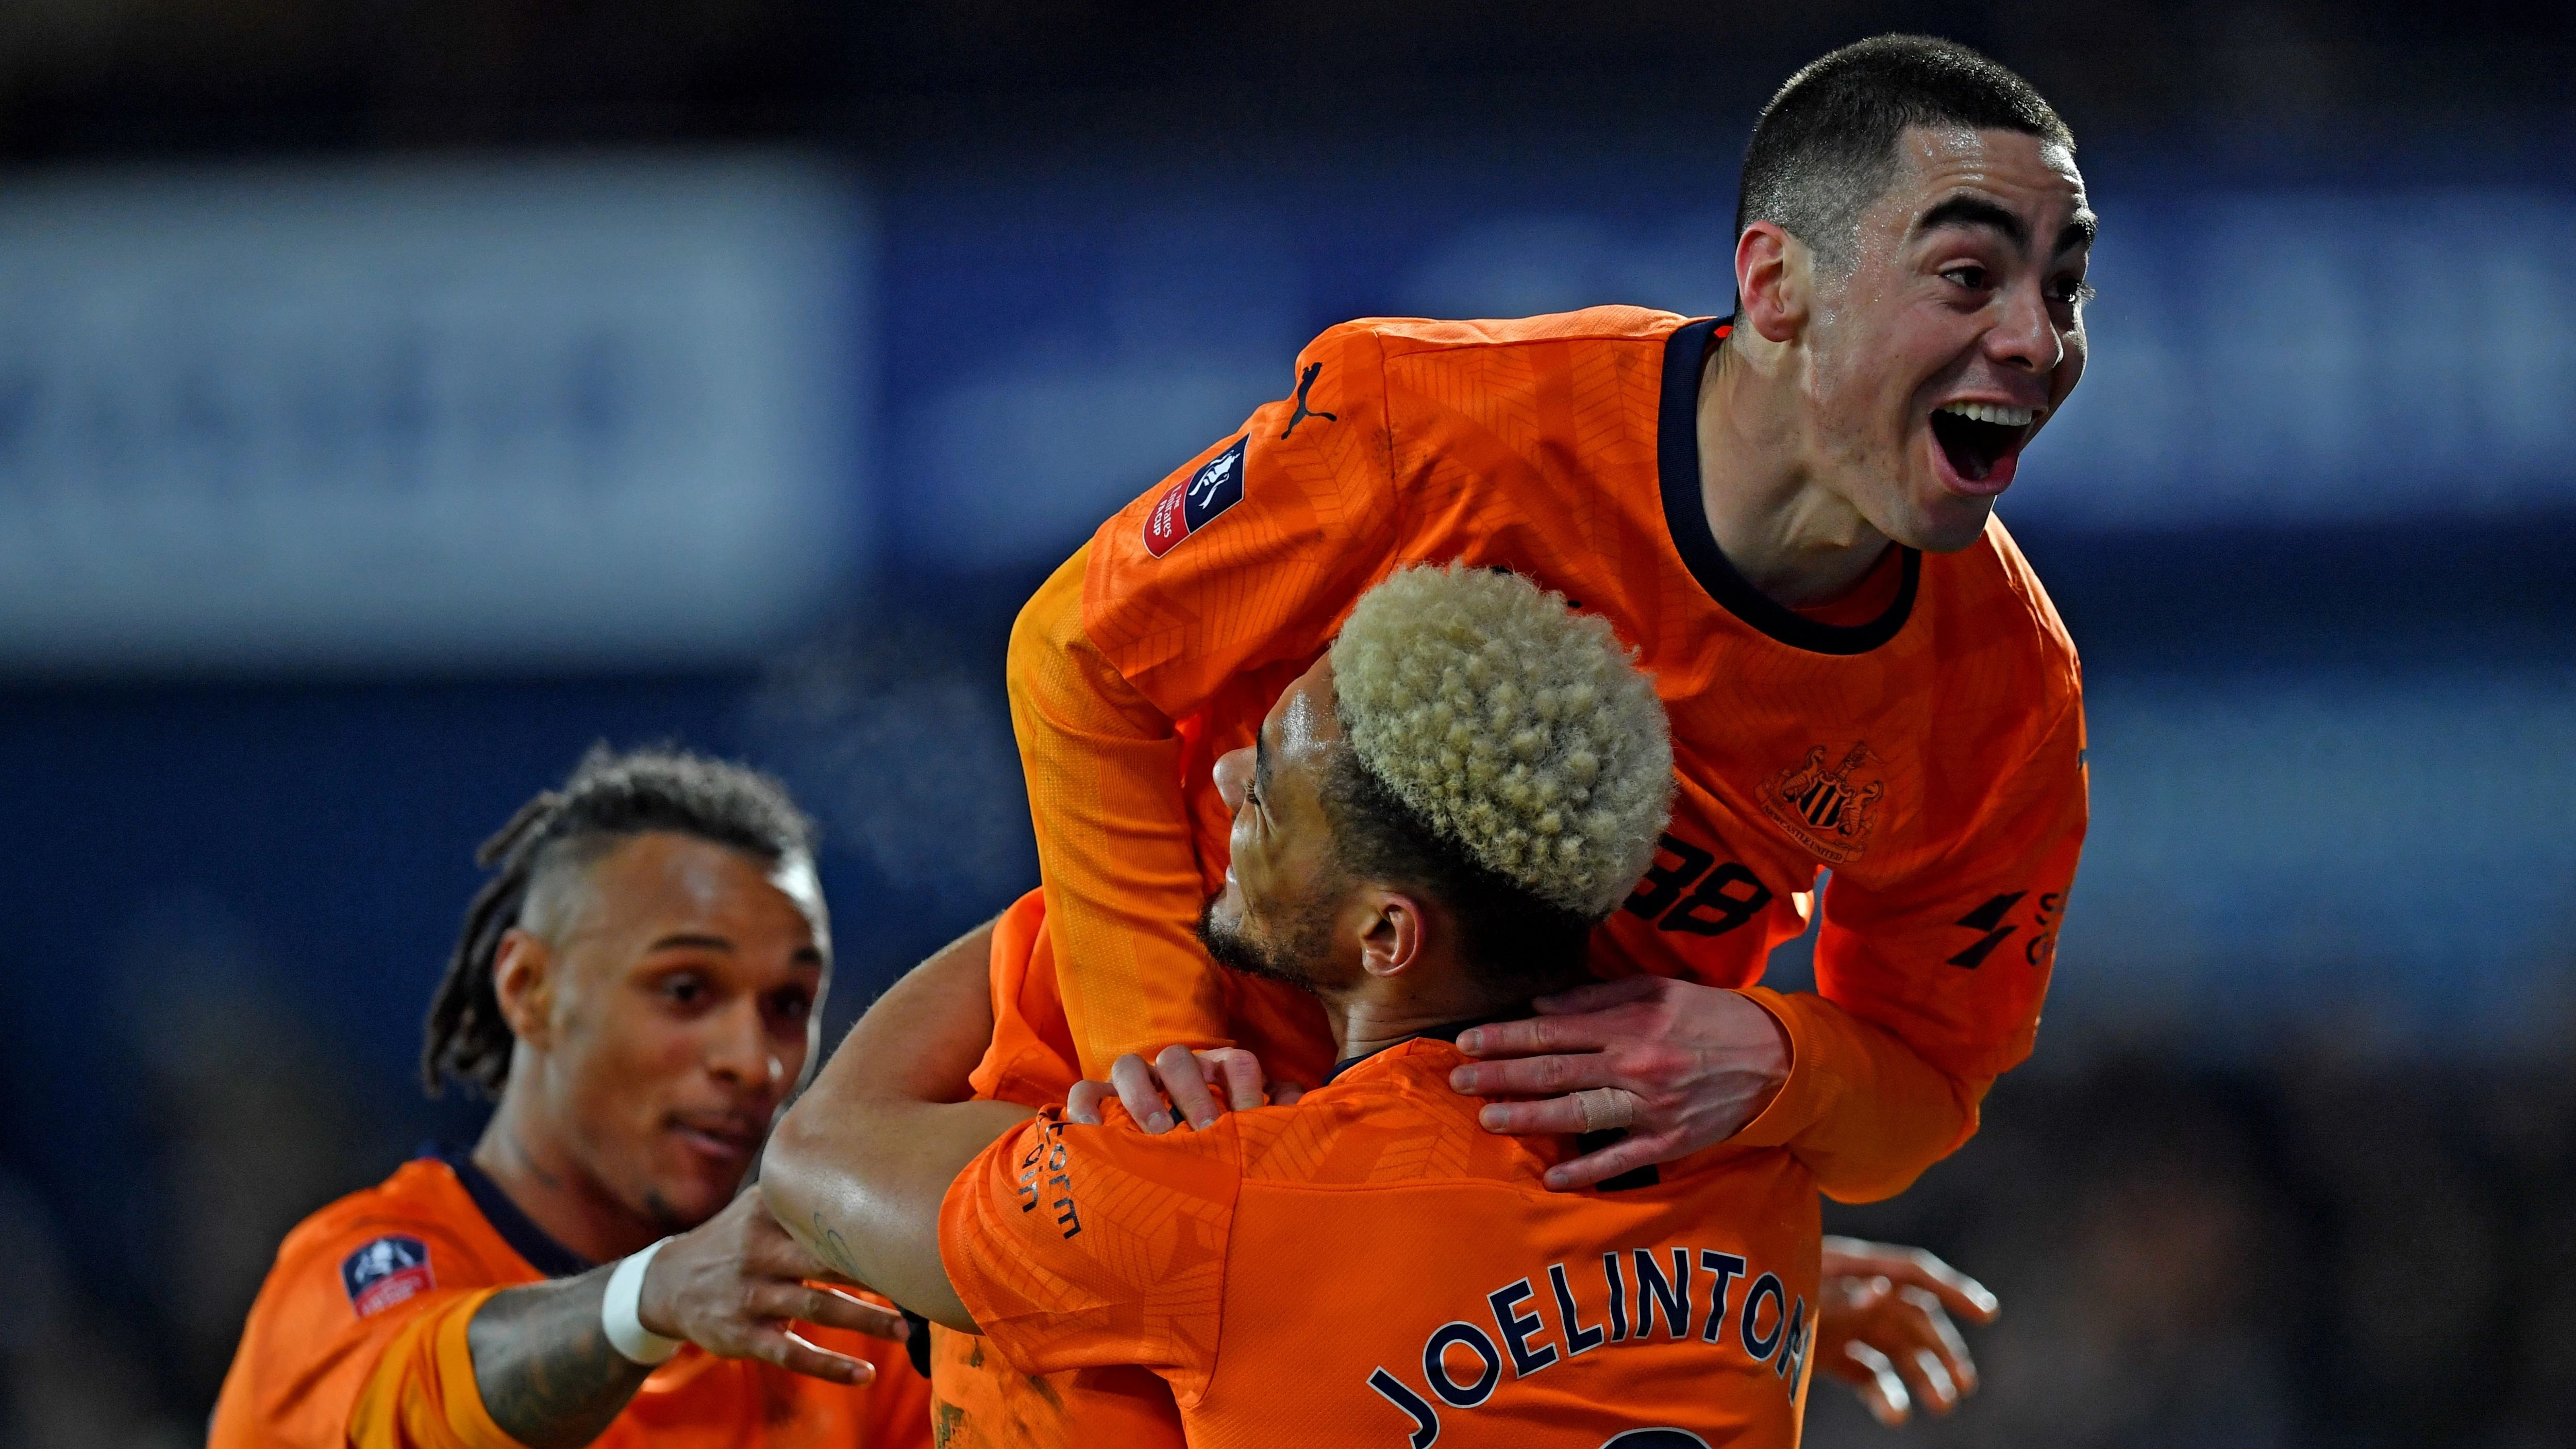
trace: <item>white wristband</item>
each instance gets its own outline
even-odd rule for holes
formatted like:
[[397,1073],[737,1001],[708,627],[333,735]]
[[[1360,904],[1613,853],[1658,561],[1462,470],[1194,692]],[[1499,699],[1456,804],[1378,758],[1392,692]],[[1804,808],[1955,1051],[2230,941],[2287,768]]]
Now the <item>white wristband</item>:
[[673,1357],[683,1341],[659,1335],[642,1326],[637,1309],[649,1261],[672,1239],[666,1238],[620,1261],[608,1281],[602,1307],[602,1324],[609,1341],[619,1354],[638,1365],[658,1365]]

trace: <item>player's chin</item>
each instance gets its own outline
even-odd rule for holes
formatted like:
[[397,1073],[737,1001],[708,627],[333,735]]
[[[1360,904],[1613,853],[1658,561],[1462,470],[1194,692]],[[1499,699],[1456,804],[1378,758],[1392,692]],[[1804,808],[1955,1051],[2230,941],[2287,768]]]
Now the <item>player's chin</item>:
[[1229,868],[1223,888],[1208,897],[1203,906],[1198,926],[1200,936],[1203,942],[1214,936],[1236,936],[1241,932],[1244,919],[1244,904],[1239,883]]
[[747,1173],[725,1177],[694,1168],[674,1169],[668,1165],[654,1178],[653,1197],[668,1230],[688,1230],[709,1221],[735,1198]]
[[2000,496],[2010,482],[2016,457],[2004,459],[2000,478],[1991,471],[1983,478],[1970,479],[1962,475],[1927,427],[1910,453],[1909,485],[1905,490],[1905,517],[1886,530],[1901,543],[1931,553],[1951,553],[1972,546],[1982,534]]
[[1937,496],[1924,500],[1915,511],[1911,536],[1899,536],[1897,541],[1927,553],[1944,554],[1957,552],[1973,546],[1982,536],[1994,509],[1994,499],[1961,499],[1950,496]]
[[656,1166],[657,1184],[666,1201],[684,1215],[711,1216],[729,1202],[756,1162],[760,1143],[733,1135],[718,1136],[682,1126],[669,1130]]

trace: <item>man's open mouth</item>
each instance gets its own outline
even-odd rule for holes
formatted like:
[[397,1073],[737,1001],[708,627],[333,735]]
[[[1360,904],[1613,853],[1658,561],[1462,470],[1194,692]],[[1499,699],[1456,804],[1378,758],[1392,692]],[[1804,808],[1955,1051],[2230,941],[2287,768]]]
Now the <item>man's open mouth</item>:
[[1985,402],[1958,402],[1943,405],[1931,414],[1930,423],[1935,440],[1959,478],[1972,482],[1984,482],[2003,464],[2014,457],[2031,432],[2037,409]]
[[683,1138],[701,1150],[715,1155],[748,1156],[758,1151],[763,1134],[756,1124],[733,1117],[715,1119],[679,1117],[670,1124]]

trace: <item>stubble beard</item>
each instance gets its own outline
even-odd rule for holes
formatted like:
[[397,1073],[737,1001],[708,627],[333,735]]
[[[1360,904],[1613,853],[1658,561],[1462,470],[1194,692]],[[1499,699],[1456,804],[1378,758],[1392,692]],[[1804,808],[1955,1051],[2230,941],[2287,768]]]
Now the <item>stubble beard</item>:
[[1282,984],[1317,995],[1317,979],[1309,964],[1323,959],[1329,937],[1330,913],[1313,907],[1293,913],[1282,939],[1264,940],[1247,931],[1243,922],[1227,925],[1217,921],[1216,910],[1224,895],[1220,892],[1209,897],[1198,919],[1197,936],[1204,949],[1218,965],[1241,974]]

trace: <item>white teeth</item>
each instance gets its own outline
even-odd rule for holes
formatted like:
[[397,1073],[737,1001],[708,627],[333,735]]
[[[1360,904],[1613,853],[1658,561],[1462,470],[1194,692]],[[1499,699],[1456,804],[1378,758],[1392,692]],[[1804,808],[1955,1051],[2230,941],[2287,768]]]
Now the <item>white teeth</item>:
[[1956,402],[1944,406],[1938,410],[1963,416],[1980,422],[2010,427],[2020,427],[2028,425],[2036,415],[2036,409],[1998,404],[1974,402]]

